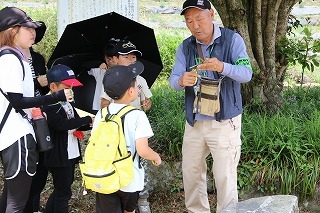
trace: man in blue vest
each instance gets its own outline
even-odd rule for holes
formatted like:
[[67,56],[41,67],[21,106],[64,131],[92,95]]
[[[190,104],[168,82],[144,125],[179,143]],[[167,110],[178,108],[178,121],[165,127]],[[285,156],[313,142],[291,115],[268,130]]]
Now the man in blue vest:
[[[172,88],[178,91],[185,90],[185,101],[186,121],[182,151],[182,165],[185,196],[185,204],[189,213],[210,213],[207,191],[206,173],[207,169],[206,158],[211,152],[213,160],[213,172],[217,194],[217,203],[216,212],[220,212],[230,204],[238,203],[237,180],[237,168],[240,157],[241,147],[241,115],[243,111],[240,89],[240,83],[245,83],[250,81],[252,77],[252,70],[244,41],[240,35],[234,31],[219,27],[213,23],[214,17],[214,12],[208,0],[185,0],[181,14],[185,17],[186,24],[192,35],[181,43],[177,50],[175,63],[169,81]],[[196,110],[195,102],[196,91],[200,83],[200,79],[206,79],[220,80],[219,103],[219,108],[213,115],[208,115]],[[193,68],[197,68],[196,72],[190,72]],[[211,101],[218,101],[211,96]]]

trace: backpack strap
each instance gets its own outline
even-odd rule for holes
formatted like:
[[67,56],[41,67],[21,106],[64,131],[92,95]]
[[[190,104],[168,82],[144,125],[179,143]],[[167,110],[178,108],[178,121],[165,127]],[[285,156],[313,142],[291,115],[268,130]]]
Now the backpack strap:
[[[12,106],[9,102],[9,104],[4,115],[0,124],[0,134],[2,130],[6,121],[7,121],[9,115],[12,109]],[[3,93],[2,89],[0,87],[1,92]]]
[[[125,116],[130,112],[134,110],[140,110],[132,106],[125,106],[119,110],[117,114],[118,115],[120,116],[122,124],[123,134],[124,132],[124,126]],[[141,158],[138,154],[138,164],[140,169],[142,168],[141,165]],[[137,153],[136,149],[133,156],[133,161],[134,161],[137,154]]]
[[[134,110],[140,110],[132,106],[123,106],[116,114],[116,115],[120,116],[122,125],[123,135],[124,133],[124,122],[126,114]],[[115,114],[111,114],[108,107],[101,109],[101,116],[102,120],[103,118],[107,120],[108,119]],[[143,168],[141,166],[141,158],[138,154],[139,159],[138,157],[139,164],[139,168]],[[133,156],[133,162],[135,159],[136,154],[137,156],[137,152],[135,149],[135,152]]]
[[19,60],[23,70],[23,81],[25,77],[25,69],[21,58],[18,53],[17,53],[14,51],[10,49],[4,49],[0,51],[0,57],[6,54],[12,54],[16,56]]

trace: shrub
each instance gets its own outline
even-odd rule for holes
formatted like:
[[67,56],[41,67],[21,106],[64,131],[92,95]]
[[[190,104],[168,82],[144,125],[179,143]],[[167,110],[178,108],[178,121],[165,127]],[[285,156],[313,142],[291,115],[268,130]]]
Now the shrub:
[[34,50],[40,53],[45,57],[45,58],[47,62],[52,53],[58,41],[57,26],[57,11],[56,7],[49,6],[45,6],[42,8],[20,8],[26,11],[27,13],[33,20],[38,21],[43,21],[46,23],[47,29],[45,35],[41,41],[38,44],[34,45]]
[[163,69],[161,73],[163,73],[160,75],[168,76],[170,75],[175,59],[175,53],[179,44],[183,41],[184,37],[184,30],[178,30],[180,29],[175,30],[171,29],[170,30],[166,29],[168,30],[161,30],[157,36],[156,36],[159,49],[161,58],[163,63]]

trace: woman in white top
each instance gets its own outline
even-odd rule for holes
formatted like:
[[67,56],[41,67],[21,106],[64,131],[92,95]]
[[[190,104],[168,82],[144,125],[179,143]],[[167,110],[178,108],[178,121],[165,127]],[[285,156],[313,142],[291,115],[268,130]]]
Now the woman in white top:
[[[38,159],[38,152],[36,148],[35,134],[32,126],[28,120],[31,119],[31,108],[40,106],[46,103],[54,103],[60,101],[72,101],[73,95],[71,90],[67,89],[58,93],[44,96],[34,97],[34,85],[30,66],[24,53],[23,49],[30,48],[35,41],[36,35],[36,29],[41,27],[44,22],[35,22],[23,11],[15,7],[5,7],[0,12],[0,51],[9,50],[16,54],[3,54],[0,58],[0,86],[1,90],[0,97],[0,151],[2,162],[4,169],[4,188],[2,197],[0,203],[0,208],[4,208],[6,213],[17,212],[23,212],[23,210],[29,194],[32,177],[35,173]],[[27,115],[28,119],[23,118],[21,114],[16,111],[23,110]]]

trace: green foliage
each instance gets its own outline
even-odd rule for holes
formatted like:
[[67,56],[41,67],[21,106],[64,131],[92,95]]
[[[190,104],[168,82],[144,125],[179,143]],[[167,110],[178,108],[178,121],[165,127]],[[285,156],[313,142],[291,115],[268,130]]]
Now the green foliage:
[[243,124],[242,139],[243,143],[242,150],[242,156],[239,167],[239,186],[241,190],[251,189],[255,189],[265,193],[297,194],[302,201],[314,196],[316,184],[319,180],[319,144],[320,118],[320,88],[296,88],[287,90],[284,95],[285,102],[285,106],[283,111],[273,115],[262,114],[258,113],[244,114],[243,119]]
[[[302,26],[299,21],[295,20],[296,21],[292,21],[288,28],[288,36],[282,39],[278,44],[280,53],[287,59],[289,63],[293,65],[300,64],[302,65],[302,77],[301,86],[303,83],[303,77],[305,69],[306,69],[312,72],[314,71],[315,67],[319,67],[319,62],[317,58],[317,54],[316,53],[320,52],[320,41],[318,40],[314,41],[310,30],[308,27],[304,27],[302,31],[303,36],[299,37],[294,34],[292,29],[294,28],[296,29]],[[290,36],[291,35],[294,37],[290,38]],[[307,19],[308,23],[310,21]]]
[[147,113],[155,135],[151,140],[152,146],[162,153],[168,158],[175,159],[179,159],[181,156],[181,148],[185,122],[184,103],[184,91],[178,92],[171,89],[166,78],[162,77],[161,79],[158,79],[152,87],[151,90],[153,94],[152,99],[152,107]]
[[50,6],[45,6],[42,8],[20,8],[24,10],[25,10],[30,17],[34,20],[39,21],[44,21],[47,27],[46,33],[45,34],[42,40],[37,44],[33,46],[35,50],[43,55],[47,61],[52,53],[58,41],[57,26],[57,11],[56,7]]
[[174,64],[175,58],[175,53],[179,44],[182,42],[185,36],[183,34],[184,31],[178,29],[176,30],[169,30],[171,31],[166,30],[160,31],[158,35],[157,36],[157,41],[161,57],[163,64],[164,69],[163,67],[162,75],[166,76],[170,76],[171,70]]

